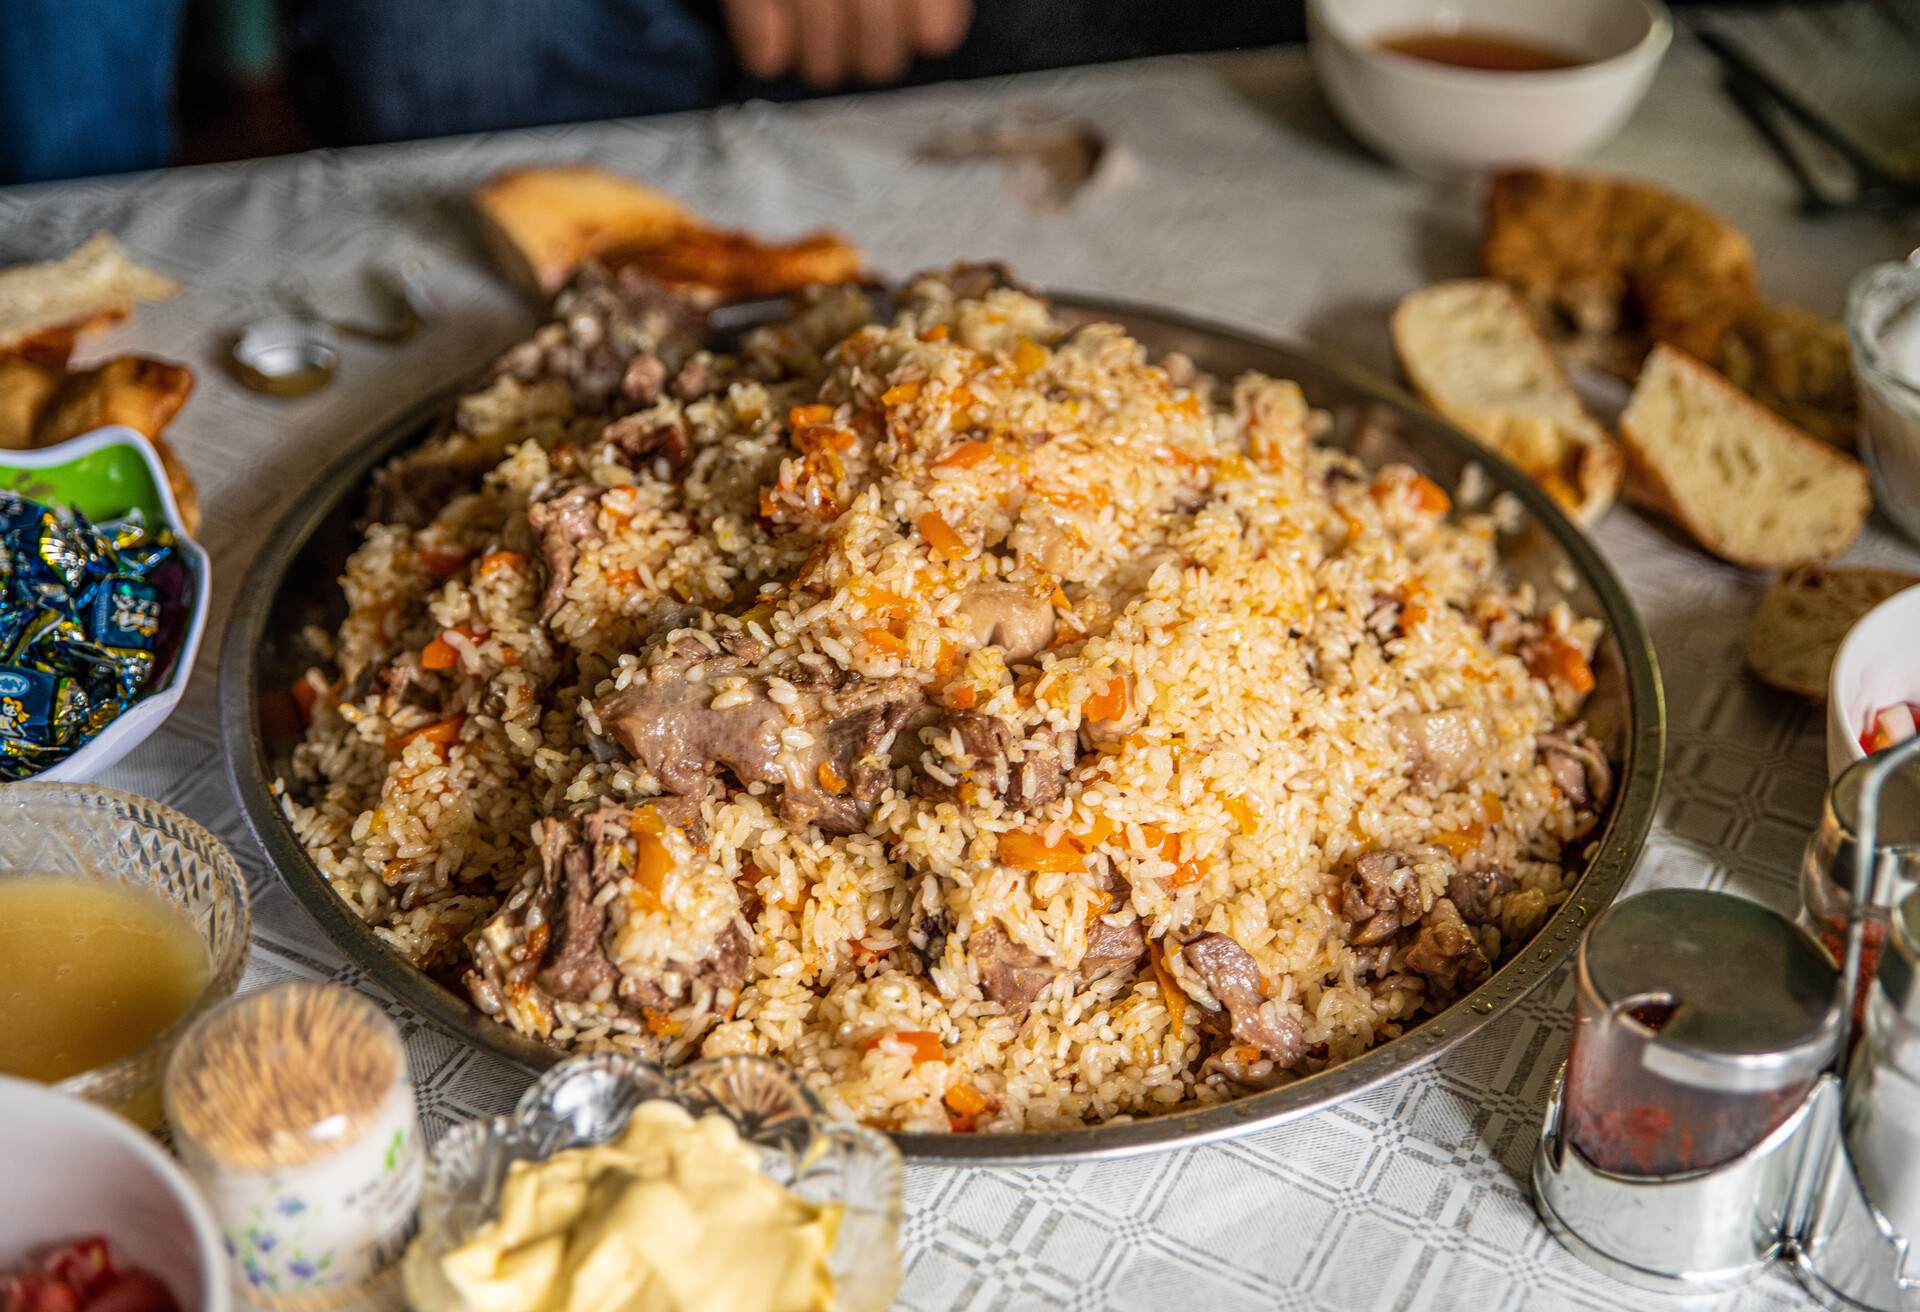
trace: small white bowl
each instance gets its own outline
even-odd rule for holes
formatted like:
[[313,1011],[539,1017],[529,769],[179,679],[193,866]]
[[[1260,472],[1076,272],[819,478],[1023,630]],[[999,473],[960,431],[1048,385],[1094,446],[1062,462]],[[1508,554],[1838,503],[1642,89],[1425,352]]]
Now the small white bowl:
[[[190,575],[192,591],[173,657],[165,676],[82,747],[30,778],[46,782],[87,782],[113,766],[158,728],[182,699],[207,625],[211,588],[209,560],[204,549],[187,534],[161,462],[150,441],[126,426],[108,426],[51,447],[24,451],[0,451],[0,486],[43,501],[48,493],[37,494],[35,476],[90,460],[86,468],[101,471],[101,477],[84,480],[98,494],[112,499],[117,488],[138,501],[111,507],[93,519],[124,512],[140,500],[160,515],[176,537],[179,555]],[[151,482],[128,477],[129,470],[137,474],[139,464],[115,463],[99,454],[116,446],[136,452]]]
[[[1309,49],[1317,75],[1339,117],[1360,139],[1382,155],[1417,172],[1440,175],[1474,172],[1501,165],[1559,163],[1594,149],[1616,132],[1640,101],[1672,38],[1672,21],[1660,0],[1308,0]],[[1385,50],[1380,41],[1431,30],[1500,36],[1561,51],[1588,61],[1568,69],[1522,72],[1480,70],[1446,65]]]
[[1900,701],[1920,701],[1920,585],[1892,596],[1867,613],[1851,629],[1836,652],[1829,675],[1826,734],[1829,781],[1833,781],[1852,763],[1867,756],[1859,740],[1878,711]]
[[221,1239],[205,1204],[179,1168],[157,1143],[119,1116],[31,1081],[0,1076],[0,1237],[0,1274],[9,1274],[51,1249],[81,1237],[104,1235],[118,1263],[148,1269],[169,1288],[185,1312],[230,1312],[231,1296],[225,1281]]

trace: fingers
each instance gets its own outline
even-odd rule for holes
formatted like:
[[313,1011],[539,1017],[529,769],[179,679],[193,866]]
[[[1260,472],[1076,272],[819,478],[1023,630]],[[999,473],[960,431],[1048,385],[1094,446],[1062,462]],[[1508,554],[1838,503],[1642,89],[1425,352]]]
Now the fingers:
[[741,68],[752,77],[772,78],[793,70],[814,89],[836,88],[852,75],[868,83],[890,83],[902,77],[915,57],[949,54],[964,38],[972,17],[971,0],[723,0],[723,10]]
[[792,0],[724,0],[724,13],[736,54],[744,71],[753,77],[772,78],[785,72],[793,65],[796,43],[796,26]]
[[823,90],[838,86],[848,74],[854,27],[852,11],[853,0],[792,0],[798,23],[798,70],[802,79],[814,88]]
[[970,0],[908,0],[913,24],[913,42],[918,54],[925,56],[941,56],[952,52],[963,40],[969,28],[972,16]]
[[912,56],[913,32],[911,7],[915,0],[853,0],[854,23],[852,60],[855,71],[868,83],[884,83],[898,80],[906,71]]

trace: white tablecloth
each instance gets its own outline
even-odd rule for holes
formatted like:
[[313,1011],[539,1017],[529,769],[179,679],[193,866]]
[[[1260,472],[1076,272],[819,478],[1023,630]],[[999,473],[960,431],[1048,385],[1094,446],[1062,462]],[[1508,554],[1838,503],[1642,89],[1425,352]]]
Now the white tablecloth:
[[[532,312],[490,272],[459,203],[463,190],[505,164],[585,156],[650,180],[720,222],[781,234],[829,223],[856,237],[879,268],[898,273],[964,256],[1005,258],[1033,283],[1146,300],[1329,346],[1370,367],[1390,368],[1385,310],[1422,281],[1471,272],[1477,217],[1472,189],[1413,180],[1361,155],[1330,120],[1299,51],[1072,71],[788,107],[567,127],[0,192],[0,258],[46,257],[105,227],[190,288],[87,347],[89,355],[139,349],[191,362],[201,383],[170,434],[200,481],[215,575],[214,628],[184,703],[165,728],[101,782],[162,799],[222,834],[248,872],[257,921],[250,986],[290,975],[361,983],[293,902],[245,830],[225,778],[215,704],[219,634],[241,578],[272,524],[334,453],[386,416],[481,364],[530,325]],[[1660,1309],[1668,1303],[1606,1280],[1565,1254],[1533,1217],[1524,1183],[1549,1080],[1566,1047],[1565,983],[1538,991],[1471,1042],[1425,1070],[1319,1116],[1234,1142],[1106,1164],[1019,1170],[915,1168],[909,1172],[902,1308]],[[1624,509],[1599,534],[1655,635],[1673,720],[1666,790],[1634,888],[1673,884],[1728,888],[1789,908],[1794,866],[1824,788],[1818,715],[1756,685],[1740,672],[1741,627],[1762,580],[1706,558]],[[1719,207],[1753,236],[1767,291],[1835,314],[1852,273],[1920,242],[1916,226],[1860,216],[1799,220],[1787,181],[1716,90],[1708,58],[1683,40],[1628,130],[1596,163],[1662,180]],[[421,257],[443,311],[402,349],[348,345],[340,382],[318,396],[282,403],[242,391],[218,367],[228,333],[292,283],[328,311],[354,311],[367,264]],[[1128,154],[1113,180],[1056,214],[1029,209],[994,165],[919,163],[912,149],[930,133],[1021,108],[1093,121]],[[398,1006],[430,1131],[511,1105],[525,1077],[427,1028]],[[1720,1305],[1771,1309],[1799,1304],[1795,1287],[1777,1275]],[[1878,522],[1854,557],[1920,565]]]

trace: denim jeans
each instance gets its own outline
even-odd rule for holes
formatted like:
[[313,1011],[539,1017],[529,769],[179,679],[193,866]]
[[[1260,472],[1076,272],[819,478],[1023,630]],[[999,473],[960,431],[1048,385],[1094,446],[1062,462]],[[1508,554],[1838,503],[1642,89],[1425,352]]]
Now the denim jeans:
[[183,0],[0,0],[0,184],[161,167],[167,162],[172,140],[172,90]]
[[692,0],[286,0],[284,43],[304,114],[317,139],[329,144],[382,141],[670,111],[710,104],[718,95],[728,56],[715,20]]

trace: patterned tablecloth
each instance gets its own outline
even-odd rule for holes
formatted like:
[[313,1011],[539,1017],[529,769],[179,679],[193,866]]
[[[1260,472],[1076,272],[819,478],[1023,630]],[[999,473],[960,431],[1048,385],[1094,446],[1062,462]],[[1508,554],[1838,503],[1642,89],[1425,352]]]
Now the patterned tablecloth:
[[[473,369],[526,329],[533,313],[489,271],[458,201],[464,189],[505,164],[585,156],[646,178],[720,221],[777,234],[829,223],[857,237],[880,269],[901,272],[965,256],[1005,258],[1034,283],[1158,302],[1271,333],[1315,340],[1373,368],[1389,368],[1385,310],[1421,281],[1470,272],[1477,217],[1471,188],[1416,181],[1361,155],[1328,117],[1300,51],[1065,72],[781,108],[753,106],[697,116],[568,127],[0,192],[0,258],[46,257],[105,227],[190,287],[87,348],[95,354],[140,349],[192,362],[201,384],[171,433],[200,482],[215,576],[214,635],[263,536],[340,447],[419,396]],[[1432,1067],[1313,1118],[1229,1143],[1105,1164],[1021,1169],[916,1168],[909,1172],[903,1308],[1506,1309],[1664,1307],[1574,1262],[1533,1218],[1524,1182],[1548,1085],[1565,1049],[1569,992],[1563,977]],[[1763,580],[1708,559],[1625,509],[1598,533],[1654,633],[1671,706],[1672,742],[1665,796],[1635,884],[1727,887],[1787,908],[1795,863],[1824,788],[1819,716],[1752,683],[1739,668],[1742,623]],[[1836,314],[1851,274],[1920,242],[1916,226],[1860,216],[1799,220],[1787,181],[1718,92],[1707,56],[1683,40],[1627,131],[1596,162],[1665,181],[1721,208],[1753,236],[1768,292]],[[248,872],[257,920],[249,987],[292,975],[361,983],[293,902],[245,830],[225,778],[215,706],[218,640],[207,642],[184,704],[160,732],[102,782],[171,803],[222,834]],[[217,366],[229,332],[292,285],[328,311],[355,311],[369,263],[420,257],[442,313],[404,348],[348,345],[340,382],[315,397],[280,403],[242,391]],[[1062,211],[1032,209],[996,165],[919,162],[914,148],[931,134],[1016,110],[1083,119],[1110,133],[1119,151],[1105,175]],[[400,1009],[429,1131],[510,1105],[525,1077],[425,1027]],[[1776,1309],[1800,1302],[1790,1281],[1774,1276],[1722,1305]],[[1920,565],[1879,521],[1853,556]]]

